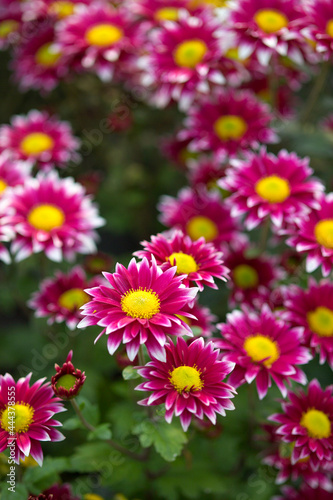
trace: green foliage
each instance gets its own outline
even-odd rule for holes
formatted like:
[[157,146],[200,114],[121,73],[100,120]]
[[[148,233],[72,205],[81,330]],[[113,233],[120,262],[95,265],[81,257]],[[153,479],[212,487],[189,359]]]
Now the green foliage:
[[131,366],[128,366],[123,370],[122,375],[125,381],[126,380],[132,380],[140,378],[140,374],[138,372],[135,368]]
[[60,481],[60,474],[69,469],[70,463],[70,458],[58,458],[46,457],[43,463],[42,467],[37,466],[28,468],[24,474],[24,484],[31,493],[38,494],[45,489],[46,489],[53,484],[58,481]]

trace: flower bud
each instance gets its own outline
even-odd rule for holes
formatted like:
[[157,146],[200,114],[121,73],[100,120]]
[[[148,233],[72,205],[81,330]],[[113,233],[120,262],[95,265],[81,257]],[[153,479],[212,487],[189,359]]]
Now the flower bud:
[[61,368],[55,363],[56,375],[52,376],[51,380],[52,388],[55,394],[62,399],[69,400],[77,396],[81,389],[83,385],[86,378],[85,373],[80,370],[75,368],[71,361],[73,353],[72,349],[68,355],[66,361]]

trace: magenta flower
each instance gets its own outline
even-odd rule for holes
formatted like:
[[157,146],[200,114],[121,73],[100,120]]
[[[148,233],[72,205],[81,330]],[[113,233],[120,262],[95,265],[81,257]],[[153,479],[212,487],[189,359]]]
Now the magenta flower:
[[56,172],[52,171],[47,174],[39,173],[36,178],[30,178],[26,181],[24,186],[18,186],[12,189],[3,199],[6,204],[8,224],[12,226],[16,233],[11,249],[17,261],[22,260],[33,253],[45,252],[46,256],[51,260],[59,262],[63,259],[72,260],[76,253],[90,254],[96,250],[95,243],[97,239],[97,234],[94,229],[103,225],[105,220],[98,216],[97,209],[85,192],[82,186],[69,177],[60,180]]
[[213,244],[205,242],[204,238],[193,241],[180,230],[177,230],[169,237],[160,234],[151,237],[151,242],[145,241],[141,243],[144,249],[133,253],[140,258],[146,257],[149,261],[153,255],[158,265],[164,270],[177,265],[177,274],[186,275],[183,282],[186,286],[197,285],[200,291],[206,286],[216,289],[218,288],[214,281],[214,277],[226,281],[228,276],[228,268],[223,266],[222,253],[217,251]]
[[293,447],[291,457],[291,462],[295,464],[298,460],[309,458],[309,462],[315,471],[320,466],[331,462],[333,457],[333,436],[332,432],[333,416],[333,386],[329,386],[323,390],[317,380],[313,380],[309,383],[307,394],[303,391],[293,392],[288,392],[288,396],[289,400],[282,402],[283,413],[270,415],[269,419],[280,424],[276,432],[285,443],[292,443]]
[[222,159],[227,155],[234,156],[239,152],[258,147],[260,143],[268,143],[276,141],[276,135],[270,127],[270,123],[273,117],[269,110],[268,106],[257,99],[254,94],[249,91],[222,90],[211,98],[202,98],[199,103],[191,107],[185,120],[185,129],[179,132],[179,139],[184,140],[190,137],[192,139],[188,149],[195,152],[212,152]]
[[297,490],[290,486],[286,486],[282,488],[283,496],[277,496],[272,500],[331,500],[332,496],[332,492],[326,490],[319,486],[317,487],[312,487],[306,484],[302,484],[299,490]]
[[324,56],[325,59],[329,59],[332,55],[333,51],[333,4],[332,0],[313,0],[305,3],[305,9],[307,16],[304,23],[305,27],[303,31],[304,35],[315,42],[316,51]]
[[[194,316],[196,319],[183,316],[180,317],[190,326],[193,333],[195,337],[201,336],[206,337],[211,337],[215,328],[216,330],[215,324],[217,320],[217,316],[214,315],[208,307],[203,307],[196,299],[193,306],[188,304],[184,306],[183,310],[188,313]],[[191,341],[193,339],[188,339]]]
[[9,222],[9,218],[7,213],[8,211],[6,202],[3,201],[0,196],[0,260],[7,264],[11,263],[11,257],[7,247],[3,244],[12,241],[15,236],[15,232],[12,226]]
[[54,23],[58,21],[74,14],[78,8],[80,4],[88,5],[92,3],[91,0],[72,0],[68,1],[56,0],[32,0],[27,3],[23,3],[22,8],[25,13],[25,16],[31,20],[48,17],[49,23],[53,22]]
[[237,387],[245,383],[250,384],[255,379],[259,398],[263,399],[271,385],[271,379],[275,382],[284,397],[286,396],[287,390],[284,384],[293,380],[302,384],[306,383],[305,373],[296,365],[305,364],[312,358],[308,350],[300,345],[300,333],[298,329],[292,329],[285,323],[277,319],[265,304],[259,314],[246,309],[242,311],[236,310],[227,315],[227,323],[216,325],[220,331],[222,338],[215,341],[217,347],[221,348],[223,359],[235,363],[235,368],[229,378],[230,385]]
[[300,327],[303,331],[302,344],[312,349],[314,353],[319,353],[320,365],[327,361],[333,370],[333,283],[323,280],[317,283],[311,278],[307,291],[295,285],[287,286],[284,295],[284,306],[286,310],[282,312],[282,317],[293,327]]
[[22,24],[22,12],[19,4],[15,4],[15,2],[11,2],[11,4],[7,6],[1,5],[0,10],[0,50],[7,49],[9,46],[14,45],[20,40],[20,35]]
[[66,410],[60,402],[60,398],[54,398],[50,383],[43,384],[45,379],[40,379],[31,386],[29,385],[31,374],[26,377],[20,378],[16,383],[10,374],[0,376],[0,453],[9,447],[11,457],[18,465],[20,460],[27,456],[31,455],[41,467],[43,462],[43,454],[40,441],[60,441],[66,438],[57,430],[53,428],[61,425],[61,423],[53,419],[54,414],[61,412]]
[[201,189],[203,185],[208,191],[217,187],[217,181],[225,176],[225,168],[223,164],[219,162],[214,159],[207,157],[203,157],[197,160],[193,159],[189,159],[187,162],[188,171],[187,176],[189,180],[190,185],[195,189]]
[[96,277],[89,281],[81,267],[76,266],[68,273],[56,272],[54,277],[46,279],[40,283],[38,291],[34,293],[28,303],[29,307],[34,310],[36,317],[48,317],[48,324],[59,323],[65,322],[69,329],[74,330],[82,317],[80,307],[91,299],[83,290],[90,286],[97,286],[102,280]]
[[20,115],[13,117],[10,125],[4,125],[0,127],[0,150],[6,149],[15,159],[26,160],[30,160],[38,165],[39,168],[48,169],[55,166],[63,168],[71,161],[77,162],[79,157],[76,151],[79,146],[79,141],[72,135],[72,131],[70,126],[67,122],[61,121],[45,112],[40,112],[36,110],[32,110],[26,116]]
[[135,1],[131,3],[131,8],[135,14],[143,18],[146,26],[146,21],[150,22],[149,26],[154,27],[158,24],[163,23],[166,21],[177,21],[183,9],[187,9],[189,5],[189,0],[140,0],[140,2]]
[[83,372],[79,369],[75,368],[72,362],[73,351],[71,350],[68,355],[65,362],[61,367],[57,364],[55,364],[56,374],[52,376],[51,380],[52,388],[54,394],[64,400],[69,400],[74,398],[78,395],[82,388],[86,379],[85,372]]
[[166,344],[166,361],[162,362],[157,359],[138,369],[138,373],[148,381],[136,386],[136,390],[153,391],[149,397],[138,403],[145,406],[164,404],[166,410],[165,419],[170,424],[174,415],[178,417],[185,432],[191,423],[192,416],[203,421],[205,415],[215,426],[216,422],[216,413],[225,416],[225,410],[235,409],[231,400],[236,392],[232,386],[222,381],[232,371],[234,364],[218,360],[219,350],[214,348],[212,342],[205,344],[203,338],[196,339],[189,345],[181,338],[177,338],[177,346],[170,342]]
[[5,152],[0,153],[0,198],[4,195],[7,189],[19,185],[23,185],[31,171],[31,163],[12,159],[9,153]]
[[285,150],[280,151],[277,156],[267,153],[263,147],[258,154],[247,153],[245,161],[237,160],[231,161],[232,168],[226,170],[226,176],[217,183],[223,188],[234,193],[227,199],[231,206],[233,215],[246,214],[245,225],[250,231],[268,217],[278,229],[287,221],[308,213],[310,208],[319,208],[318,198],[324,189],[322,183],[311,177],[313,170],[308,166],[309,160],[300,158],[294,153],[289,153]]
[[150,264],[146,258],[138,263],[132,259],[127,270],[122,264],[117,264],[115,273],[103,273],[110,286],[101,285],[85,291],[94,298],[82,307],[82,315],[86,317],[79,323],[79,328],[94,325],[104,327],[96,341],[105,333],[108,337],[107,345],[110,354],[113,355],[121,343],[125,344],[128,357],[132,361],[137,355],[140,345],[145,344],[151,357],[164,360],[165,356],[164,346],[167,334],[176,335],[193,335],[190,327],[178,315],[191,318],[193,315],[184,311],[184,305],[193,302],[198,290],[197,288],[186,288],[182,283],[184,276],[176,276],[177,267],[173,267],[164,271],[157,265],[155,260],[152,256]]

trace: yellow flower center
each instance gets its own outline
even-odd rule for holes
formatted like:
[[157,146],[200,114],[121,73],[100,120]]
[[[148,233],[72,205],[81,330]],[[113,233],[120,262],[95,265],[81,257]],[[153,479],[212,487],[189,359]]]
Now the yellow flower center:
[[304,413],[299,424],[306,428],[310,437],[319,439],[326,438],[330,437],[331,433],[331,423],[329,418],[324,412],[315,409],[311,409]]
[[175,7],[166,7],[158,10],[157,11],[155,15],[155,19],[159,21],[166,20],[175,21],[178,19],[179,13],[179,9]]
[[317,334],[322,337],[333,337],[333,311],[323,306],[319,306],[313,311],[307,313],[307,318],[310,329]]
[[333,38],[333,19],[331,19],[327,22],[326,27],[326,32],[329,36]]
[[17,21],[13,20],[6,20],[1,22],[0,23],[0,38],[5,38],[11,33],[18,30],[19,24]]
[[192,0],[190,3],[190,7],[193,8],[197,8],[198,6],[207,5],[213,7],[211,8],[218,7],[223,7],[227,5],[228,0]]
[[169,262],[173,265],[176,264],[177,268],[177,274],[187,274],[198,271],[198,267],[194,258],[190,255],[186,254],[182,252],[176,252],[171,254],[168,258]]
[[53,14],[57,15],[61,19],[69,16],[73,14],[74,12],[74,5],[72,2],[68,1],[56,1],[51,4],[50,9],[49,9],[51,14]]
[[179,393],[185,392],[196,391],[201,390],[204,384],[200,377],[200,373],[195,367],[189,366],[179,366],[172,371],[170,375],[170,381],[175,388]]
[[147,319],[151,318],[160,311],[160,301],[158,295],[153,290],[141,289],[135,290],[131,289],[125,293],[121,300],[121,306],[123,311],[129,316],[134,318]]
[[38,64],[42,66],[49,67],[56,65],[58,61],[61,56],[61,52],[57,49],[56,48],[54,44],[50,42],[45,44],[38,49],[35,55],[35,59],[37,63]]
[[89,301],[89,297],[82,289],[78,288],[74,288],[69,290],[68,290],[61,294],[58,302],[60,306],[69,310],[72,311],[79,309],[83,305]]
[[19,147],[24,154],[28,155],[38,155],[46,151],[51,150],[54,146],[54,142],[52,138],[47,134],[40,132],[33,132],[26,135],[21,142]]
[[203,41],[199,40],[189,40],[179,44],[174,51],[173,56],[176,64],[181,67],[191,68],[195,68],[203,59],[208,49],[206,45]]
[[216,134],[220,139],[224,141],[229,140],[236,140],[242,138],[248,129],[248,125],[242,117],[235,115],[226,115],[219,118],[215,122],[213,126],[214,130]]
[[260,29],[266,33],[275,33],[283,28],[288,26],[288,18],[284,14],[277,10],[271,9],[261,9],[254,14],[254,19]]
[[33,208],[30,212],[27,219],[30,224],[34,227],[39,230],[43,230],[48,232],[55,228],[62,226],[65,220],[65,216],[62,210],[55,206],[50,204],[42,204]]
[[328,219],[320,221],[316,224],[314,231],[314,234],[316,239],[319,244],[329,249],[333,249],[333,219]]
[[214,240],[218,235],[218,228],[216,224],[212,220],[207,217],[203,216],[193,216],[188,222],[186,226],[186,231],[190,238],[194,241],[200,238],[200,237],[204,237],[207,242]]
[[70,374],[66,374],[62,376],[61,376],[57,382],[56,384],[56,388],[58,389],[62,387],[63,388],[67,390],[68,390],[72,389],[75,385],[77,379],[74,375]]
[[244,343],[244,349],[254,362],[262,362],[266,367],[270,368],[275,361],[279,358],[279,351],[277,343],[269,338],[260,334],[253,336],[247,337]]
[[7,187],[7,183],[4,180],[0,179],[0,194],[4,192]]
[[234,268],[233,273],[233,279],[237,287],[244,289],[256,288],[259,282],[259,277],[257,271],[251,266],[247,264],[240,264]]
[[105,23],[100,24],[96,25],[87,30],[85,37],[86,41],[91,45],[102,47],[111,45],[115,43],[120,40],[123,36],[123,31],[118,27],[114,25]]
[[270,203],[281,203],[287,199],[290,195],[290,187],[288,181],[276,175],[272,175],[261,179],[256,183],[255,188],[256,193],[262,198]]
[[29,404],[23,403],[16,403],[15,405],[7,406],[0,416],[1,426],[6,432],[22,433],[28,430],[30,425],[33,421],[34,410]]

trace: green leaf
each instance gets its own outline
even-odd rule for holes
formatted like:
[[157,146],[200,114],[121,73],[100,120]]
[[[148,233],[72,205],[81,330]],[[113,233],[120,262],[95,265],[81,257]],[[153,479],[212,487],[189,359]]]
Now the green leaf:
[[111,438],[112,434],[110,428],[109,430],[110,424],[108,423],[104,423],[95,428],[96,429],[88,434],[88,439],[89,441],[96,440],[106,440]]
[[63,425],[63,429],[68,430],[74,430],[82,427],[82,424],[78,417],[72,417],[65,421]]
[[140,443],[145,448],[153,445],[155,449],[165,460],[170,462],[175,460],[177,456],[181,453],[183,446],[187,441],[186,435],[182,429],[174,424],[169,424],[165,421],[155,422],[149,420],[145,420],[137,425],[133,428],[133,433],[139,436]]
[[123,370],[122,375],[125,381],[126,380],[130,380],[137,379],[141,377],[137,370],[132,366],[128,366]]
[[85,473],[92,472],[99,472],[103,464],[109,460],[110,455],[114,452],[107,443],[103,442],[95,442],[93,443],[87,443],[76,448],[74,453],[70,460],[70,465],[69,470],[77,472]]
[[23,484],[16,483],[14,491],[9,490],[7,489],[11,487],[11,485],[5,482],[0,484],[0,488],[1,492],[0,497],[1,500],[27,500],[28,496],[29,496],[29,492],[25,485]]
[[70,463],[69,459],[64,457],[50,458],[52,457],[46,457],[43,463],[43,467],[32,467],[27,469],[24,475],[24,483],[32,493],[39,493],[53,484],[57,480],[58,476],[57,474],[62,472],[68,470]]

